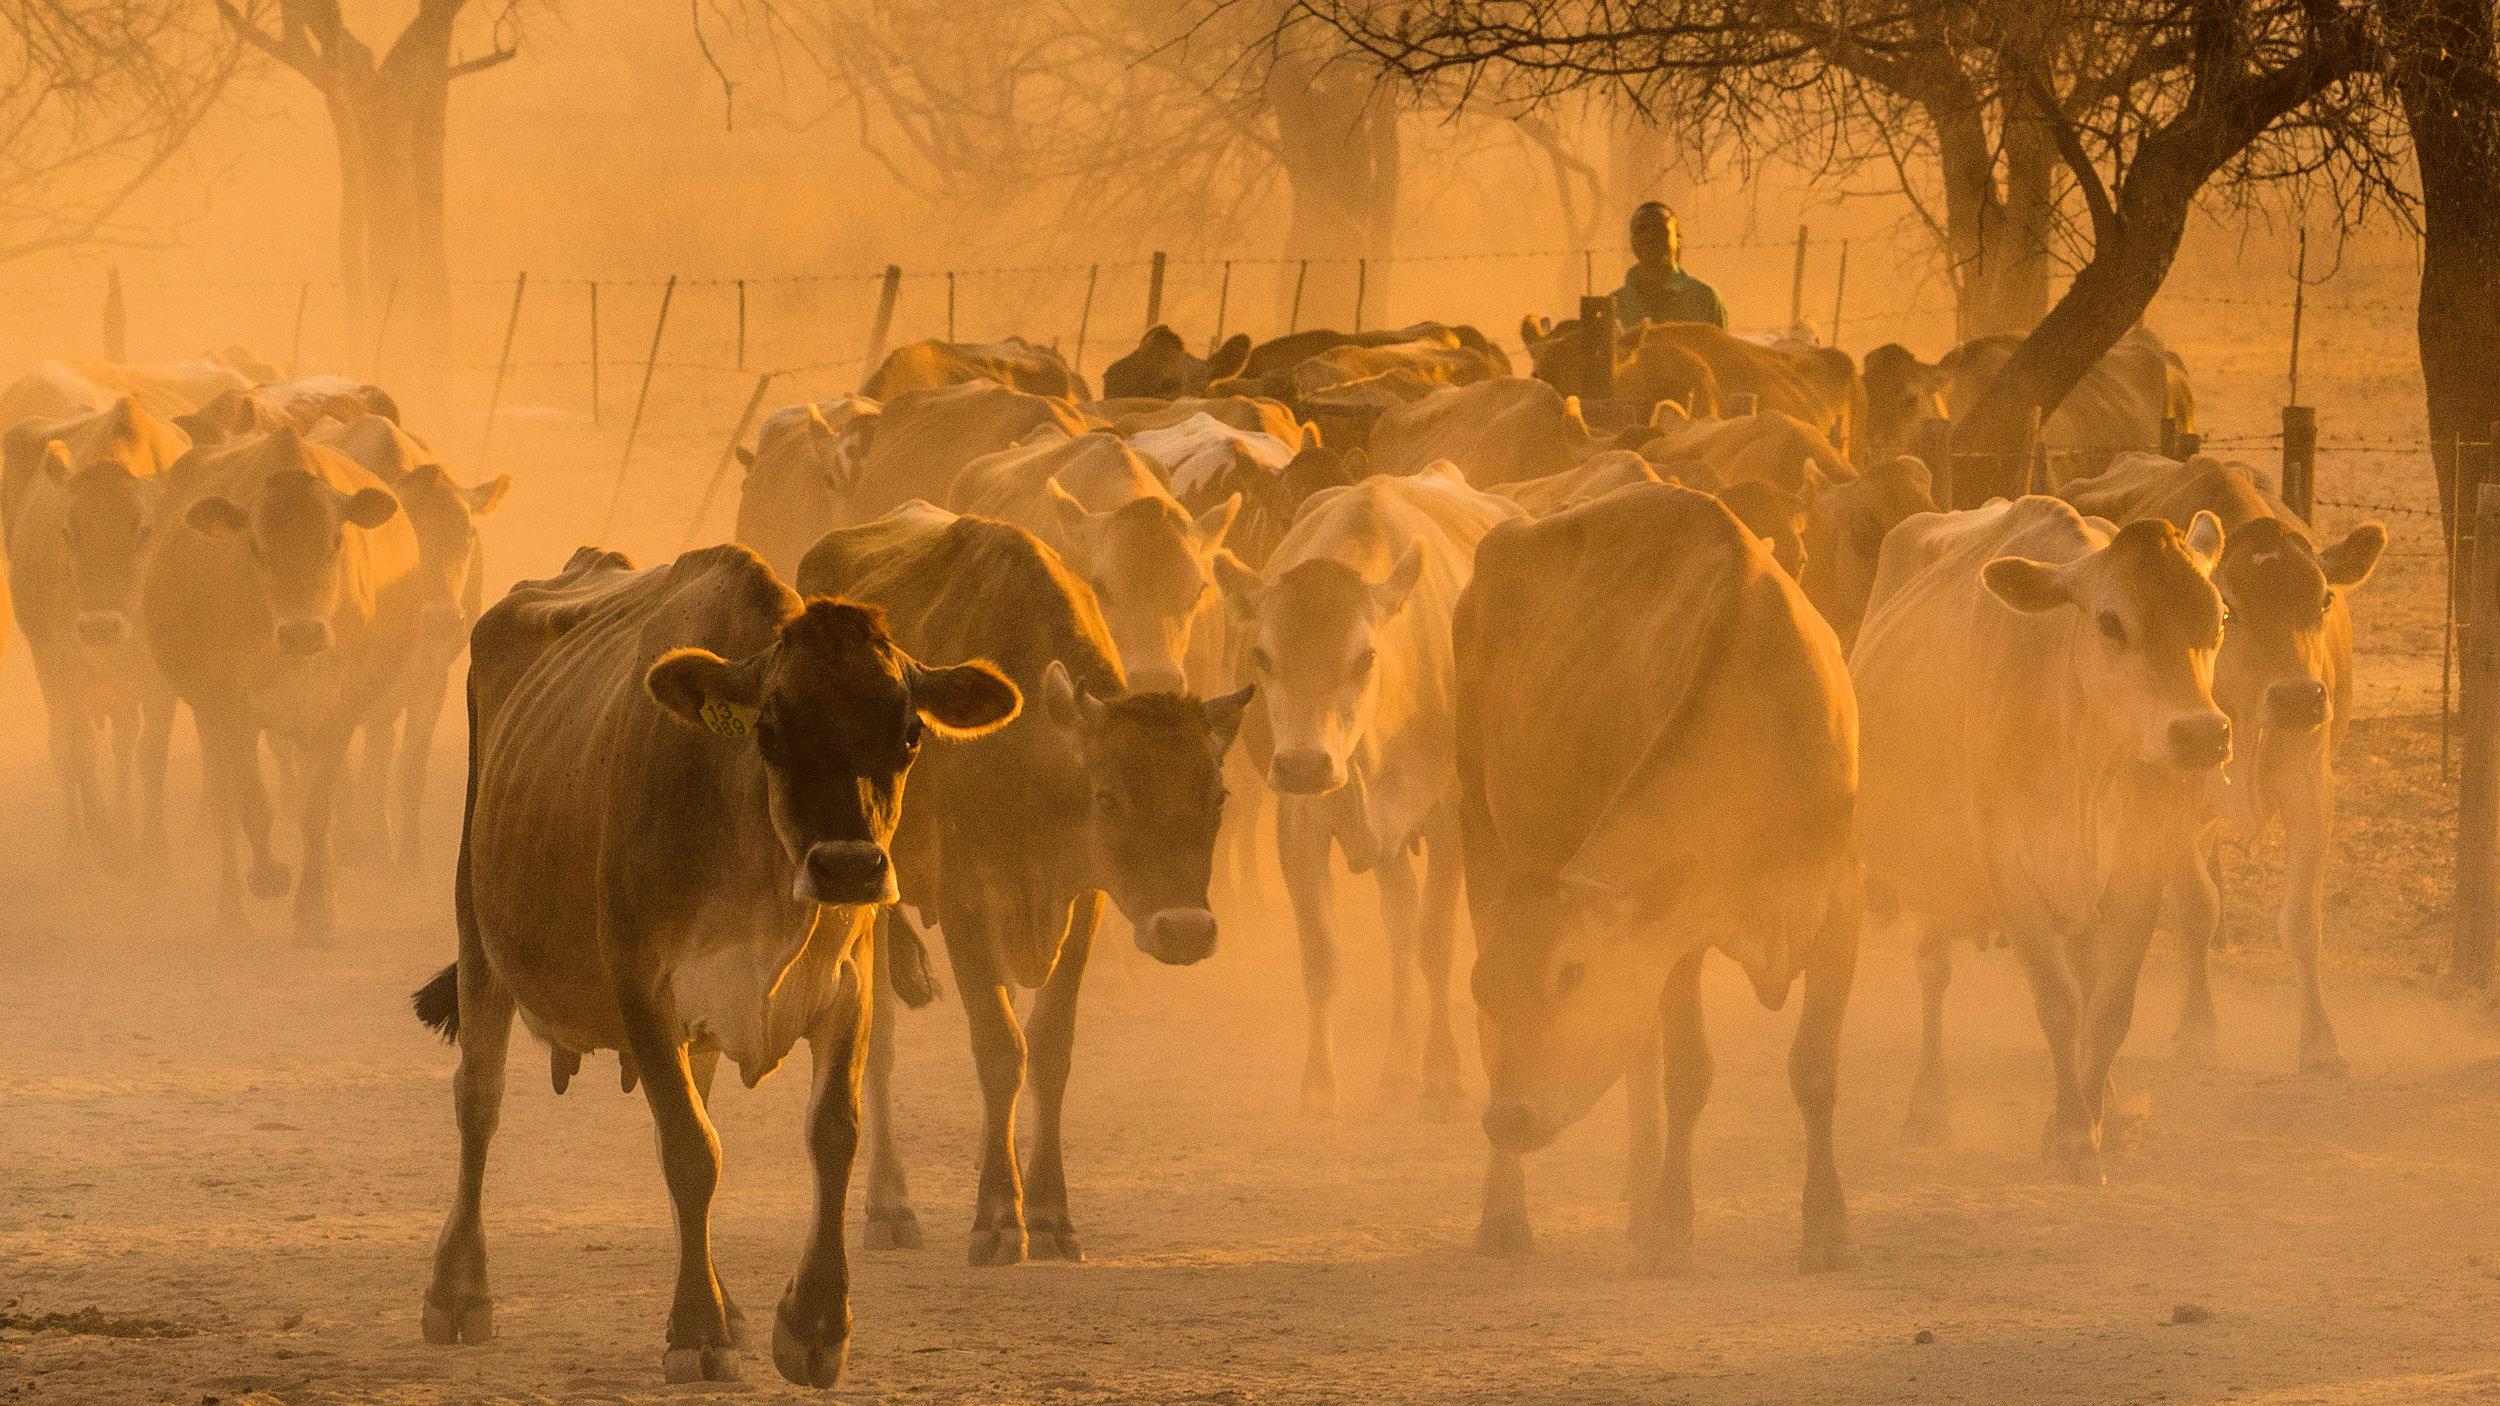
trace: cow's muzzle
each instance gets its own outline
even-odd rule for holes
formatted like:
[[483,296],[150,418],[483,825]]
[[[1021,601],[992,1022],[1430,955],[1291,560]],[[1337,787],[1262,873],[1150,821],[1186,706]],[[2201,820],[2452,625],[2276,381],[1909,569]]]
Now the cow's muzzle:
[[333,632],[328,620],[314,618],[283,621],[276,628],[276,641],[281,652],[291,657],[303,658],[317,656],[328,651],[334,642]]
[[853,905],[891,903],[900,896],[889,857],[882,846],[869,841],[825,841],[811,846],[794,883],[794,896],[801,901],[827,905]]
[[1335,790],[1345,783],[1342,767],[1324,750],[1313,747],[1278,751],[1273,758],[1269,771],[1270,786],[1281,795],[1321,795]]
[[2270,728],[2293,732],[2313,730],[2327,722],[2328,696],[2326,686],[2317,680],[2304,678],[2275,683],[2266,692],[2267,723]]
[[1497,1102],[1488,1108],[1483,1121],[1484,1130],[1489,1142],[1498,1150],[1513,1153],[1529,1153],[1541,1149],[1553,1140],[1559,1130],[1552,1121],[1542,1116],[1528,1104],[1517,1102]]
[[1180,966],[1193,964],[1212,955],[1217,945],[1218,923],[1213,914],[1203,908],[1170,908],[1155,913],[1136,930],[1136,943],[1141,951],[1165,964]]
[[126,615],[118,611],[91,611],[79,613],[74,624],[76,637],[83,646],[99,649],[115,647],[126,641],[130,633],[130,624]]
[[2231,730],[2228,718],[2217,711],[2192,715],[2174,720],[2169,726],[2167,734],[2169,756],[2173,765],[2183,770],[2203,770],[2221,767],[2229,760],[2231,753]]

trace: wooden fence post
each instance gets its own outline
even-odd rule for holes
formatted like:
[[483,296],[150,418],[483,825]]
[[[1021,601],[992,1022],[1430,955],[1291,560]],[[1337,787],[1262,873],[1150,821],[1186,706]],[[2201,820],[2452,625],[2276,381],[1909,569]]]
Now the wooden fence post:
[[1145,324],[1149,329],[1160,323],[1165,284],[1167,260],[1166,251],[1157,250],[1152,253],[1149,280]]
[[1825,344],[1837,350],[1841,344],[1840,330],[1842,322],[1850,247],[1849,242],[1845,237],[1841,244],[1835,286],[1831,326]]
[[1583,284],[1583,297],[1594,296],[1594,249],[1583,250],[1584,277]]
[[956,308],[957,276],[955,271],[949,269],[946,273],[945,332],[946,340],[951,343],[956,340]]
[[2316,408],[2294,404],[2282,408],[2282,448],[2281,487],[2286,503],[2305,522],[2314,521],[2315,485],[2315,463],[2318,433]]
[[1949,512],[1958,506],[1955,500],[1955,460],[1953,448],[1953,427],[1950,421],[1939,418],[1921,420],[1917,427],[1917,455],[1929,469],[1931,499],[1941,509]]
[[2300,356],[2306,284],[2306,258],[2307,232],[2304,224],[2299,231],[2289,352],[2287,404],[2299,405]]
[[527,273],[523,271],[516,276],[513,298],[490,395],[475,472],[484,476],[490,461],[491,448],[526,287]]
[[1795,328],[1802,324],[1802,307],[1803,285],[1809,233],[1808,226],[1801,223],[1797,231],[1792,279],[1792,298],[1790,328]]
[[700,532],[746,431],[753,421],[769,387],[779,373],[770,371],[760,374],[700,499],[679,546],[679,554],[693,549]]
[[299,295],[295,311],[288,364],[290,374],[300,375],[302,367],[301,356],[303,332],[311,284],[308,280],[299,286]]
[[590,379],[591,410],[595,428],[602,422],[601,391],[601,347],[599,305],[599,284],[596,279],[588,282],[589,307]]
[[1368,258],[1357,258],[1357,284],[1353,316],[1353,330],[1359,334],[1363,329],[1364,321],[1364,305],[1367,295],[1368,269]]
[[375,327],[372,352],[372,372],[369,379],[372,384],[380,385],[382,377],[382,366],[389,329],[395,307],[399,284],[398,278],[394,277],[389,283],[380,317]]
[[1299,330],[1299,317],[1310,261],[1306,258],[1299,261],[1291,307],[1289,312],[1288,335]]
[[1228,259],[1223,263],[1219,289],[1219,299],[1213,336],[1210,341],[1210,348],[1221,344],[1224,336],[1229,307],[1229,292],[1233,269],[1233,261]]
[[1585,399],[1611,399],[1615,395],[1614,358],[1617,335],[1614,301],[1610,296],[1584,295],[1580,303],[1580,394]]
[[105,359],[114,363],[127,360],[127,308],[119,265],[110,265],[107,270],[107,286],[103,309],[103,326],[102,330]]
[[665,285],[646,362],[646,366],[616,475],[611,497],[598,538],[604,545],[612,534],[632,454],[647,404],[648,393],[655,375],[657,359],[673,299],[677,276],[672,274]]
[[2482,483],[2476,502],[2466,614],[2460,623],[2463,661],[2460,719],[2464,750],[2459,780],[2454,879],[2455,925],[2449,975],[2458,986],[2489,987],[2494,971],[2495,937],[2500,935],[2500,810],[2500,714],[2495,714],[2495,687],[2500,685],[2500,484]]
[[878,368],[884,356],[899,295],[902,271],[899,265],[889,264],[884,271],[878,304],[863,360],[863,381]]
[[735,280],[736,300],[736,345],[735,368],[741,371],[746,370],[747,348],[747,279],[739,278]]
[[1099,276],[1099,263],[1089,265],[1088,279],[1081,309],[1072,369],[1081,374],[1083,369],[1090,324],[1090,314]]

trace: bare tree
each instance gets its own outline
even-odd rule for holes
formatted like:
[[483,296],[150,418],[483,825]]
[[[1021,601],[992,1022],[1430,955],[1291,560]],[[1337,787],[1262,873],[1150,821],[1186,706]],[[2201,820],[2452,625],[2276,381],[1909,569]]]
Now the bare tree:
[[516,0],[480,7],[492,11],[490,39],[485,50],[465,59],[455,54],[456,32],[471,0],[418,0],[414,15],[380,54],[350,29],[338,0],[216,0],[233,33],[300,76],[323,98],[333,132],[340,185],[338,256],[352,340],[369,341],[385,302],[425,339],[441,335],[449,309],[448,265],[444,237],[445,147],[450,88],[456,80],[502,65],[517,54]]
[[133,242],[146,236],[121,222],[127,206],[181,148],[219,96],[235,60],[235,46],[185,0],[7,0],[0,4],[0,261],[102,243]]

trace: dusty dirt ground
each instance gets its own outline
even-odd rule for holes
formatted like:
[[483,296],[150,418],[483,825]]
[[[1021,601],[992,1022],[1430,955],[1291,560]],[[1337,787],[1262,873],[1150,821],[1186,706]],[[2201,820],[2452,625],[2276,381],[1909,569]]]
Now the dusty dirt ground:
[[[1700,1129],[1696,1265],[1686,1279],[1635,1278],[1622,1234],[1622,1115],[1615,1099],[1530,1164],[1537,1255],[1488,1261],[1470,1248],[1483,1144],[1470,1112],[1444,1121],[1368,1098],[1385,1010],[1364,890],[1349,901],[1351,983],[1338,1008],[1346,1115],[1321,1124],[1294,1115],[1302,1010],[1288,923],[1233,906],[1218,957],[1187,972],[1154,968],[1107,939],[1087,993],[1067,1142],[1083,1266],[965,1267],[977,1105],[956,1002],[904,1017],[897,1085],[927,1250],[858,1255],[848,1399],[1086,1402],[2459,1402],[2500,1397],[2490,1326],[2500,1308],[2500,1026],[2432,985],[2444,939],[2446,812],[2438,773],[2436,531],[2401,521],[2390,563],[2359,604],[2365,716],[2345,749],[2345,826],[2329,919],[2333,994],[2354,1076],[2340,1083],[2292,1076],[2290,995],[2257,913],[2268,856],[2241,864],[2220,988],[2224,1067],[2200,1073],[2168,1059],[2175,967],[2157,949],[2120,1079],[2150,1110],[2104,1190],[2070,1188],[2037,1161],[2047,1068],[2020,980],[2004,956],[1963,957],[1950,1013],[1958,1134],[1946,1150],[1907,1150],[1896,1136],[1915,1043],[1915,979],[1899,942],[1871,934],[1847,1031],[1840,1140],[1860,1264],[1812,1279],[1794,1273],[1801,1142],[1782,1067],[1789,1017],[1762,1012],[1724,966],[1710,980],[1719,1085]],[[453,1171],[448,1052],[413,1022],[405,995],[449,957],[448,866],[460,762],[456,728],[436,756],[435,853],[421,872],[351,874],[336,949],[295,950],[273,905],[248,939],[213,929],[188,730],[176,744],[178,862],[160,875],[64,874],[31,674],[15,641],[0,664],[0,1402],[645,1402],[699,1395],[796,1395],[754,1354],[742,1387],[665,1388],[658,1367],[673,1239],[645,1110],[601,1059],[559,1100],[521,1040],[487,1202],[499,1342],[455,1351],[421,1344],[416,1309]],[[803,1070],[715,1099],[728,1165],[715,1216],[723,1279],[751,1313],[775,1301],[806,1223]],[[498,445],[523,486],[489,532],[498,582],[550,569],[596,531],[619,443],[517,386]],[[650,560],[672,552],[741,396],[662,386],[614,542]],[[2207,427],[2220,437],[2268,430],[2279,369],[2236,322],[2169,322],[2209,385]],[[2400,441],[2419,413],[2383,336],[2318,360],[2330,441]],[[2427,503],[2419,454],[2358,450],[2329,457],[2320,492],[2367,501]],[[439,436],[465,454],[473,422]]]

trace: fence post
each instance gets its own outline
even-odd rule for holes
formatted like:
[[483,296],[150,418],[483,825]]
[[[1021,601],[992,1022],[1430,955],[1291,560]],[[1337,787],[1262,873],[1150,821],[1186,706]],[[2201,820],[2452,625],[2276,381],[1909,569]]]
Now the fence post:
[[608,541],[612,533],[635,443],[647,403],[648,394],[656,371],[656,364],[678,277],[672,273],[665,285],[646,362],[646,366],[616,475],[610,501],[598,536],[601,543]]
[[1844,238],[1841,244],[1835,286],[1832,319],[1826,344],[1836,350],[1840,347],[1840,331],[1843,313],[1850,247],[1849,239]]
[[945,330],[946,340],[951,343],[956,340],[956,302],[957,280],[956,271],[948,270],[945,275],[946,283]]
[[1614,301],[1610,296],[1584,295],[1580,303],[1580,394],[1585,399],[1611,399],[1615,396],[1614,359],[1617,336]]
[[[2013,461],[2022,480],[2016,491],[2007,496],[2020,497],[2032,491],[2030,481],[2035,456],[2041,445],[2043,417],[2039,407],[2033,406],[2027,412],[2024,423],[2023,435],[2017,457]],[[1997,486],[2001,489],[2005,486],[2004,480],[2014,475],[2000,474]]]
[[2159,433],[2159,451],[2163,457],[2176,460],[2183,457],[2179,452],[2179,423],[2175,417],[2165,415],[2160,424]]
[[291,374],[301,374],[301,354],[303,331],[311,284],[308,280],[300,285],[294,318],[288,367]]
[[2300,354],[2306,286],[2306,225],[2299,230],[2296,263],[2294,296],[2289,353],[2287,404],[2299,405]]
[[1802,306],[1803,284],[1809,233],[1808,226],[1801,223],[1797,231],[1792,279],[1792,299],[1790,327],[1794,328],[1802,324]]
[[2315,463],[2318,433],[2316,408],[2294,404],[2282,408],[2282,451],[2281,486],[2286,503],[2305,522],[2314,521],[2315,485]]
[[1957,506],[1954,493],[1955,466],[1953,446],[1953,428],[1951,422],[1940,418],[1929,418],[1919,422],[1917,429],[1917,456],[1928,466],[1932,501],[1942,510],[1951,511]]
[[1594,248],[1583,250],[1584,276],[1583,297],[1594,296]]
[[1147,301],[1145,325],[1149,329],[1160,323],[1166,273],[1167,258],[1166,251],[1157,250],[1152,253]]
[[372,373],[369,379],[372,384],[380,385],[382,365],[390,325],[394,311],[399,284],[398,278],[394,277],[389,284],[379,320],[375,328],[372,355]]
[[490,395],[475,472],[483,476],[489,463],[492,443],[526,287],[527,273],[523,271],[516,276],[514,293]]
[[590,390],[592,415],[595,428],[602,422],[601,391],[601,350],[599,304],[599,282],[591,279],[588,283],[589,305],[590,364]]
[[726,444],[689,523],[679,547],[680,555],[692,549],[713,504],[746,431],[753,421],[769,387],[779,373],[768,371],[759,375],[751,394]]
[[1358,333],[1363,330],[1364,318],[1364,305],[1367,295],[1368,267],[1368,258],[1357,258],[1357,285],[1353,316],[1353,331]]
[[737,325],[735,368],[741,371],[746,370],[747,345],[747,280],[742,277],[735,280]]
[[123,362],[127,355],[127,309],[119,265],[110,265],[107,270],[107,286],[103,309],[103,340],[105,357],[108,361]]
[[2486,482],[2477,495],[2467,612],[2461,623],[2463,664],[2461,722],[2464,732],[2464,755],[2459,781],[2454,880],[2455,926],[2449,976],[2453,983],[2477,988],[2489,986],[2493,975],[2496,937],[2500,931],[2500,824],[2500,733],[2495,733],[2494,691],[2500,683],[2500,484]]
[[880,364],[884,355],[899,294],[902,271],[899,265],[889,264],[884,271],[879,299],[863,361],[863,379],[874,372]]
[[1219,299],[1213,336],[1210,341],[1210,348],[1220,345],[1224,337],[1229,305],[1229,291],[1233,268],[1233,260],[1224,260],[1219,287]]
[[1299,315],[1309,267],[1308,258],[1299,261],[1291,307],[1289,312],[1288,335],[1299,330]]
[[1072,369],[1081,374],[1083,369],[1090,324],[1090,313],[1096,290],[1099,272],[1099,263],[1089,265],[1088,279],[1081,309]]

